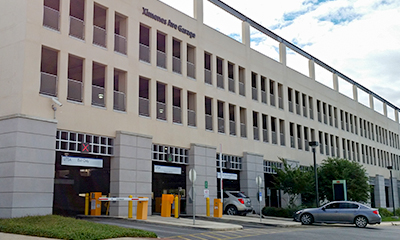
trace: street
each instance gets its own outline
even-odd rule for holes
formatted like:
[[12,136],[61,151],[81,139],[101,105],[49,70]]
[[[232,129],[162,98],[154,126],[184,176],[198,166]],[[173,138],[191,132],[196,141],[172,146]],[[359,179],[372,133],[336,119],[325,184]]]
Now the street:
[[278,240],[286,239],[307,240],[311,239],[338,240],[360,240],[371,239],[388,240],[397,239],[400,234],[400,226],[391,226],[369,225],[363,229],[358,228],[353,225],[342,225],[336,224],[332,225],[322,224],[316,224],[311,226],[289,227],[281,227],[263,226],[255,224],[243,224],[243,230],[229,231],[214,231],[157,224],[136,222],[131,222],[120,219],[92,219],[90,220],[100,223],[145,230],[155,232],[160,238],[173,239],[200,240],[219,240],[236,239],[257,240],[261,239]]

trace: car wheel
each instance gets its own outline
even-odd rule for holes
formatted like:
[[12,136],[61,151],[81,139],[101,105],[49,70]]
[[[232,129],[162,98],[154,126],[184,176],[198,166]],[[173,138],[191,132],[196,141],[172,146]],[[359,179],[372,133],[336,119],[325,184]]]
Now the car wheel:
[[309,225],[313,223],[313,216],[310,214],[306,213],[302,215],[300,219],[301,223],[304,225]]
[[226,213],[229,215],[237,215],[238,213],[238,211],[236,207],[234,206],[228,206],[226,210]]
[[367,226],[368,222],[367,218],[363,216],[357,216],[355,219],[355,225],[360,228],[365,228]]

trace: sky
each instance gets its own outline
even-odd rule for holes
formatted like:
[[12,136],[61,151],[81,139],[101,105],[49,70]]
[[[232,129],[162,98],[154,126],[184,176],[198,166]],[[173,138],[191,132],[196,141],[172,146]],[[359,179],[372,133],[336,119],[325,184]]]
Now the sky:
[[[400,108],[400,0],[281,0],[277,1],[267,0],[221,0],[226,4],[288,41],[387,100],[396,106]],[[204,23],[241,42],[241,22],[213,5],[206,0],[204,0]],[[278,61],[277,43],[255,29],[251,29],[251,47]],[[307,75],[307,61],[288,50],[288,66]],[[193,17],[193,0],[160,0],[189,15]],[[331,74],[322,68],[317,67],[316,72],[317,80],[331,87]],[[350,97],[352,93],[351,86],[339,78],[339,88],[340,92]],[[368,105],[368,96],[363,91],[358,91],[359,102]],[[374,104],[377,111],[382,112],[382,103],[375,99]],[[393,109],[388,109],[389,117],[393,118]]]

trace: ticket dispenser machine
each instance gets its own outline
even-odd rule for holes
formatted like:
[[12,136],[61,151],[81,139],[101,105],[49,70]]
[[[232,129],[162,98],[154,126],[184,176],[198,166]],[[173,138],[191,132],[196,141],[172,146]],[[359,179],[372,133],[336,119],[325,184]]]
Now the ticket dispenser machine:
[[101,201],[100,203],[99,199],[102,195],[102,193],[100,192],[91,192],[90,195],[90,200],[91,206],[90,215],[94,215],[97,216],[101,215]]

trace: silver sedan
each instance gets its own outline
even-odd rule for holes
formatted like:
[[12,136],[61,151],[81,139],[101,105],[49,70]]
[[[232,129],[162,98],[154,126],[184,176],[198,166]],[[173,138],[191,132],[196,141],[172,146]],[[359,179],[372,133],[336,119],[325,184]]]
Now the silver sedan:
[[378,210],[377,210],[356,202],[346,201],[334,201],[336,202],[331,202],[319,208],[311,208],[300,210],[295,213],[294,220],[300,222],[304,225],[308,225],[314,223],[347,223],[354,224],[358,227],[363,228],[368,224],[381,224],[381,217]]

